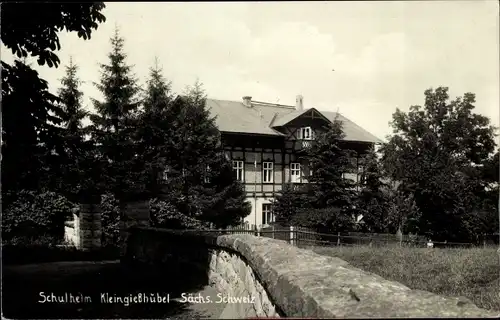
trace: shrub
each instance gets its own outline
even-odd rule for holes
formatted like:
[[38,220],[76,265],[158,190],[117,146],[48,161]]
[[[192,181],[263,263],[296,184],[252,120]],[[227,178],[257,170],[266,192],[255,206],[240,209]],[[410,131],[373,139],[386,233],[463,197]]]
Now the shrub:
[[297,214],[292,217],[291,222],[294,225],[313,229],[319,232],[326,233],[351,230],[353,223],[353,218],[347,213],[338,208],[332,207],[328,207],[324,208],[302,208],[297,210]]
[[387,213],[388,219],[387,228],[390,233],[395,233],[400,228],[403,233],[418,233],[418,222],[421,216],[421,212],[415,202],[413,194],[408,194],[398,191],[390,193],[387,208]]
[[119,244],[120,234],[120,210],[119,203],[115,197],[111,194],[104,194],[101,198],[101,213],[102,235],[101,241],[103,247],[112,246],[116,246]]
[[46,191],[39,193],[33,191],[23,190],[17,195],[16,200],[9,205],[3,213],[2,231],[3,235],[3,240],[19,243],[38,241],[35,239],[45,239],[44,242],[53,242],[63,238],[64,232],[64,223],[72,214],[75,205],[64,197],[54,192]]
[[208,227],[207,223],[201,221],[188,216],[181,213],[176,209],[176,207],[167,201],[160,200],[155,198],[150,200],[150,222],[152,226],[173,229],[207,229]]

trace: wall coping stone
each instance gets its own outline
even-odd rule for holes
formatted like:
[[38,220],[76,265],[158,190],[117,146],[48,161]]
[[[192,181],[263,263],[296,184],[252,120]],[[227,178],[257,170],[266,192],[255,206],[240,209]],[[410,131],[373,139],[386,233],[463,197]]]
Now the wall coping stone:
[[345,261],[338,258],[320,255],[306,249],[301,249],[290,245],[284,241],[244,234],[222,235],[215,232],[188,230],[173,230],[144,227],[133,227],[129,229],[130,234],[147,232],[149,236],[172,237],[182,237],[186,241],[238,253],[251,267],[279,310],[289,317],[346,318],[375,318],[454,317],[497,318],[500,313],[479,308],[468,299],[463,297],[447,297],[420,290],[413,290],[397,282],[387,280],[379,276],[354,267]]

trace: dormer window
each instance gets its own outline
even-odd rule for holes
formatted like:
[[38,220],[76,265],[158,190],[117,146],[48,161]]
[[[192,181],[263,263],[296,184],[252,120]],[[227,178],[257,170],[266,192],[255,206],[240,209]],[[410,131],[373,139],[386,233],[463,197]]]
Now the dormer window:
[[303,127],[298,130],[298,139],[301,140],[313,140],[313,131],[311,127]]

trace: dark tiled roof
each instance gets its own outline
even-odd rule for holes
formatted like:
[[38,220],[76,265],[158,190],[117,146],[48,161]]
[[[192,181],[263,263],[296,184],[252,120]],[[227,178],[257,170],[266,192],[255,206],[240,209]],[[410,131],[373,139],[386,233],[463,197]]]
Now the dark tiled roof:
[[[298,111],[293,107],[252,101],[252,107],[245,106],[242,101],[231,101],[225,100],[207,99],[206,104],[212,116],[216,116],[216,124],[222,132],[245,133],[259,134],[281,136],[282,134],[270,126],[276,127],[284,125],[309,110]],[[333,122],[336,117],[343,123],[343,130],[346,135],[345,140],[378,143],[382,141],[353,122],[340,114],[335,112],[316,110]]]

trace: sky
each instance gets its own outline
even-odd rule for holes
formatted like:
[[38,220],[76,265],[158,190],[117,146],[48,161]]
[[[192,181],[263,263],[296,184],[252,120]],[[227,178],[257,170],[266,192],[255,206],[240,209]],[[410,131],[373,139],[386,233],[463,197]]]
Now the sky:
[[[111,37],[117,25],[125,41],[127,59],[140,83],[144,83],[157,56],[167,79],[171,81],[175,92],[181,93],[199,77],[210,99],[239,100],[244,96],[252,96],[254,100],[294,105],[296,95],[303,95],[305,108],[315,107],[319,110],[337,111],[382,139],[392,132],[389,123],[397,107],[406,112],[411,105],[423,105],[425,89],[441,86],[449,87],[451,99],[469,92],[476,93],[476,112],[489,117],[493,125],[498,126],[500,117],[499,14],[498,0],[469,1],[315,2],[237,2],[170,3],[120,2],[107,3],[103,13],[108,20],[93,33],[91,40],[79,39],[76,34],[60,33],[61,49],[58,53],[62,64],[58,69],[33,64],[43,78],[48,81],[52,92],[56,92],[70,57],[78,64],[86,108],[92,110],[90,98],[102,98],[92,83],[99,80],[99,63],[107,63]],[[2,59],[13,61],[2,47]]]

